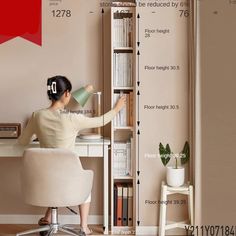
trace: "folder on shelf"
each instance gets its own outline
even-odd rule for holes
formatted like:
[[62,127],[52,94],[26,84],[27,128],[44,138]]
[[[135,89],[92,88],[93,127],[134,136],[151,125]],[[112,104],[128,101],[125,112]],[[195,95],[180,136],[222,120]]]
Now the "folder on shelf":
[[122,226],[128,226],[128,187],[124,185],[123,188],[123,194],[122,209]]
[[121,184],[117,184],[117,224],[115,225],[119,226],[122,226],[122,186]]
[[128,186],[128,226],[133,226],[133,188],[130,184],[130,186]]
[[117,223],[117,196],[118,198],[117,193],[118,193],[117,190],[117,185],[114,185],[114,212],[113,210],[114,214],[113,219],[113,223],[116,227]]

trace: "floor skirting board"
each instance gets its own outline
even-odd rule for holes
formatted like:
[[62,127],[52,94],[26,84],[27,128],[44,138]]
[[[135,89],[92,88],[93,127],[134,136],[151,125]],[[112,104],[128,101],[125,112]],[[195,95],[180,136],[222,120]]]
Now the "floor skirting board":
[[[159,227],[157,226],[140,226],[136,227],[136,235],[146,235],[144,236],[158,235]],[[185,229],[180,228],[176,228],[174,229],[166,230],[165,236],[166,235],[173,235],[171,236],[175,235],[175,236],[179,235],[183,236],[181,235],[186,235],[186,233]],[[175,222],[172,221],[167,221],[167,224],[171,224]]]

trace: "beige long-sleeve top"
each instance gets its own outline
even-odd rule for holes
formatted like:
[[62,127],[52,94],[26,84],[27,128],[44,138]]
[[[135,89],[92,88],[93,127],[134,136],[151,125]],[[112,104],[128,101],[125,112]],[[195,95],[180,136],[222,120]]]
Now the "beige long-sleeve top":
[[20,145],[25,145],[29,144],[32,140],[32,136],[35,134],[39,140],[41,148],[64,148],[73,150],[75,145],[75,140],[78,132],[84,129],[100,127],[107,124],[113,119],[117,112],[113,109],[101,116],[97,117],[87,117],[83,115],[68,111],[59,109],[55,110],[45,109],[41,109],[33,113],[26,127],[23,132],[18,141]]

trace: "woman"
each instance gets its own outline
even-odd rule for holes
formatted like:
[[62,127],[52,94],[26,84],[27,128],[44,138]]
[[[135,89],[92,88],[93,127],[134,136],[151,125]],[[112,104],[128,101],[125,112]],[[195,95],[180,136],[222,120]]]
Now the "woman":
[[[31,118],[19,139],[19,143],[22,145],[26,145],[30,143],[32,136],[35,134],[39,140],[40,147],[45,148],[65,148],[73,150],[77,133],[83,129],[100,127],[110,122],[114,117],[124,106],[126,102],[124,96],[119,99],[113,109],[103,115],[104,116],[90,118],[85,116],[84,115],[66,111],[65,106],[70,102],[72,86],[69,80],[63,76],[56,76],[48,79],[48,98],[52,101],[50,107],[39,110],[33,113]],[[88,228],[87,221],[90,207],[91,197],[89,196],[85,203],[81,204],[79,207],[81,222],[81,230],[85,232],[85,234],[91,234],[91,230]],[[44,217],[39,220],[39,225],[50,224],[51,218],[51,211],[49,207]],[[85,88],[90,93],[93,89],[93,87],[90,85]]]

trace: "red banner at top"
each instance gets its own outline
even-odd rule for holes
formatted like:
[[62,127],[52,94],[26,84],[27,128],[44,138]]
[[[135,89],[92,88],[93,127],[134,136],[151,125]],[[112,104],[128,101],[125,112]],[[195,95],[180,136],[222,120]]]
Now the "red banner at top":
[[7,0],[0,0],[0,44],[19,36],[36,44],[42,45],[42,4],[41,0],[13,0],[15,1]]

